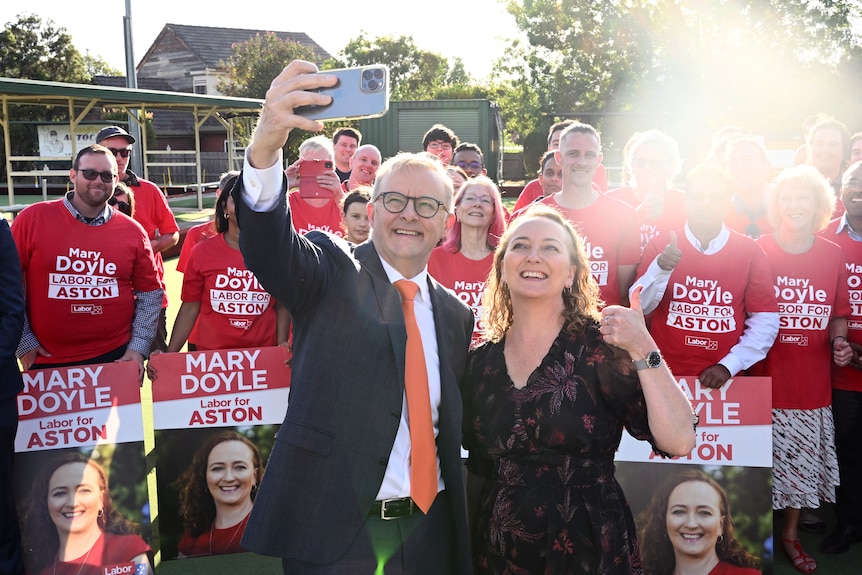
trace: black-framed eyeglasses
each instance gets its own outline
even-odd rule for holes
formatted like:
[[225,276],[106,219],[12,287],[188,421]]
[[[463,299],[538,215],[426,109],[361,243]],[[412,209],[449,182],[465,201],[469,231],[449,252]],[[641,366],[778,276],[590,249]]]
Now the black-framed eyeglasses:
[[481,171],[484,167],[483,163],[476,161],[469,162],[459,161],[455,165],[465,170],[470,170],[476,172]]
[[413,202],[415,213],[420,216],[427,219],[432,218],[436,215],[441,207],[448,212],[443,203],[434,198],[426,196],[412,197],[406,196],[398,192],[391,191],[382,193],[375,201],[381,200],[384,207],[388,212],[396,214],[401,213],[405,210],[409,202]]
[[127,158],[129,157],[131,153],[131,149],[125,148],[124,149],[108,148],[109,151],[115,156],[119,154],[122,158]]
[[445,150],[449,151],[452,150],[452,144],[448,142],[437,141],[433,141],[428,143],[428,150],[438,151],[439,150]]
[[101,172],[97,170],[89,169],[82,169],[78,171],[83,175],[86,180],[92,181],[99,177],[103,183],[111,183],[117,175],[109,171],[105,172]]

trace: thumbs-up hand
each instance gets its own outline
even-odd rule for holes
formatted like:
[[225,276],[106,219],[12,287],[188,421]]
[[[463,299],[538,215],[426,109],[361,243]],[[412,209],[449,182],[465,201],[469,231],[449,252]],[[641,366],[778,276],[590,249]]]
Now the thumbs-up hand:
[[657,257],[657,262],[660,268],[666,271],[674,269],[681,259],[682,253],[677,244],[677,237],[675,232],[671,231],[670,234],[670,240],[669,242],[661,254]]
[[631,353],[636,352],[647,352],[654,350],[656,346],[646,327],[642,311],[640,294],[644,286],[639,285],[631,292],[630,303],[631,307],[613,305],[602,309],[601,332],[606,342]]

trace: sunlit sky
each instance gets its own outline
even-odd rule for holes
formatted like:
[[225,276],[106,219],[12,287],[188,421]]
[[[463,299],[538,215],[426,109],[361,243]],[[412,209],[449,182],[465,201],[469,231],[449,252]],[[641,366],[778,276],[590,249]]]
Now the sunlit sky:
[[[411,35],[418,48],[442,54],[449,58],[460,55],[470,75],[478,79],[488,75],[494,60],[504,51],[505,39],[517,36],[513,17],[505,11],[504,4],[499,0],[471,0],[459,6],[448,2],[423,2],[409,3],[393,0],[331,0],[320,2],[275,2],[259,0],[247,0],[237,3],[211,2],[179,2],[175,0],[130,0],[135,65],[140,61],[166,23],[299,32],[304,32],[334,56],[363,29],[369,37]],[[123,21],[126,12],[126,0],[108,0],[98,4],[79,4],[65,0],[30,0],[20,3],[10,0],[0,3],[0,22],[3,26],[18,19],[18,14],[31,13],[65,28],[80,52],[102,57],[115,68],[125,72]]]

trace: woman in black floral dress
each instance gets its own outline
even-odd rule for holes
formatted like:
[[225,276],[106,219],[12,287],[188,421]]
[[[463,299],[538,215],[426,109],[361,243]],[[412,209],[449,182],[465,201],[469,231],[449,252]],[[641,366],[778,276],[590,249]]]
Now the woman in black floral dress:
[[567,220],[551,208],[536,205],[514,221],[501,240],[483,302],[489,342],[471,352],[464,388],[465,446],[469,451],[468,498],[476,573],[514,574],[639,573],[641,569],[634,522],[621,489],[615,480],[613,458],[625,426],[635,438],[647,440],[663,455],[684,455],[695,446],[691,405],[662,361],[645,326],[639,306],[639,290],[633,296],[632,309],[611,305],[599,313],[599,289],[591,276],[583,243]]

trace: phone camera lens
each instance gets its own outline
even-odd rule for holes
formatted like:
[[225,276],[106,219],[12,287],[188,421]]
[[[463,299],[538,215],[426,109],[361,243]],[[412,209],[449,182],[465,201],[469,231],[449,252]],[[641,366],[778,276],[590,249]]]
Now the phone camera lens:
[[383,71],[380,69],[374,69],[373,74],[375,79],[379,80],[383,78]]
[[363,70],[362,76],[364,80],[370,80],[372,77],[372,72],[369,70],[365,70],[364,72]]
[[378,81],[374,80],[369,80],[367,85],[370,90],[377,90],[379,86],[380,85]]

